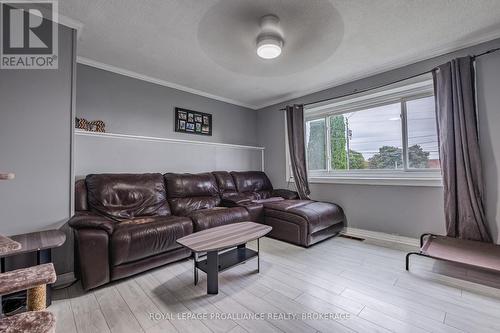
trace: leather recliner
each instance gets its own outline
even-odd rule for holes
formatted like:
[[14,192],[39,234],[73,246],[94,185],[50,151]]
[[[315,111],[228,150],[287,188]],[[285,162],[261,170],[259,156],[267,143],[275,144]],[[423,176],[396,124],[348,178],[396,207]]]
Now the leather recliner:
[[84,289],[88,290],[112,281],[138,273],[170,262],[189,257],[192,253],[175,242],[177,239],[193,232],[193,226],[190,218],[172,215],[167,199],[163,175],[159,174],[111,174],[89,175],[85,179],[76,182],[75,209],[75,216],[70,219],[69,224],[75,231],[75,263],[77,274],[80,278]]

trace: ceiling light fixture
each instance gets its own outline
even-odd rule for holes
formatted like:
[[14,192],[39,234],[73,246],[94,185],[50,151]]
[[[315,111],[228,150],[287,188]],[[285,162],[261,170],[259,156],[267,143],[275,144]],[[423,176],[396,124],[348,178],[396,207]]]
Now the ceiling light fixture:
[[257,47],[257,55],[264,59],[273,59],[277,57],[281,54],[284,41],[283,41],[279,18],[275,15],[270,14],[263,16],[260,20],[260,25],[261,31],[258,36],[256,41]]

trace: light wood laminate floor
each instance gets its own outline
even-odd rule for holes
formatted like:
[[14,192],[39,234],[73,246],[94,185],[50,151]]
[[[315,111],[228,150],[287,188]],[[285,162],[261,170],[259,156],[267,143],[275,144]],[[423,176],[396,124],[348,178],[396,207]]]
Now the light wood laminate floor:
[[[418,332],[500,332],[500,288],[500,278],[490,273],[475,271],[418,257],[413,257],[410,274],[404,270],[405,251],[340,237],[331,239],[306,249],[268,238],[261,239],[261,273],[255,274],[256,259],[222,273],[219,278],[219,295],[206,295],[206,275],[200,272],[200,282],[196,288],[193,284],[192,260],[185,260],[158,268],[130,278],[112,283],[87,293],[83,293],[79,284],[54,292],[54,300],[49,309],[57,315],[57,332],[65,333],[78,332],[232,332]],[[310,317],[301,320],[271,318],[266,314],[305,314]],[[317,320],[312,316],[329,313],[342,315],[347,318]],[[263,314],[264,319],[248,318],[249,314]],[[177,314],[198,317],[187,319],[178,318]],[[161,318],[150,319],[150,314],[155,314]],[[233,318],[221,318],[225,314],[231,314]]]

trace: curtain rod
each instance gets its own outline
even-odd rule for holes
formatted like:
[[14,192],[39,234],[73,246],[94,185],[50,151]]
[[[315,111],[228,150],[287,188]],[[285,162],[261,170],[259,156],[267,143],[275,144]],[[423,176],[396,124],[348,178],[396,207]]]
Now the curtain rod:
[[[402,82],[422,75],[430,73],[437,69],[437,67],[432,68],[434,69],[429,70],[407,77],[378,86],[359,90],[355,89],[351,92],[341,95],[320,100],[312,102],[301,104],[304,106],[319,103],[325,102],[330,100],[335,99],[347,97],[352,95],[365,92],[376,89],[382,88],[386,86]],[[474,62],[476,58],[489,54],[500,51],[500,48],[494,48],[479,54],[471,56],[471,57]],[[281,108],[280,111],[285,111],[287,108]]]
[[491,49],[482,53],[472,56],[473,61],[474,60],[479,57],[489,54],[499,51],[500,51],[500,47],[498,48]]

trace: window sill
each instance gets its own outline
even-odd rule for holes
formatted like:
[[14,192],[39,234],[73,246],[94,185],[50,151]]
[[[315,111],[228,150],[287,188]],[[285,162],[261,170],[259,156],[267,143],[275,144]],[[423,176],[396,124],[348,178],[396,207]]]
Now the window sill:
[[309,183],[353,184],[354,185],[372,185],[395,186],[442,187],[442,178],[433,176],[425,177],[395,177],[373,176],[313,176],[309,175]]

